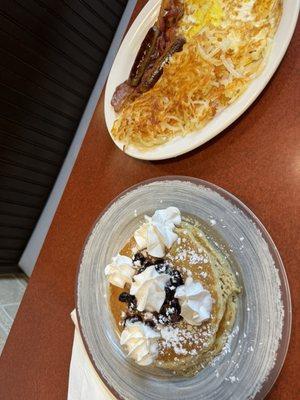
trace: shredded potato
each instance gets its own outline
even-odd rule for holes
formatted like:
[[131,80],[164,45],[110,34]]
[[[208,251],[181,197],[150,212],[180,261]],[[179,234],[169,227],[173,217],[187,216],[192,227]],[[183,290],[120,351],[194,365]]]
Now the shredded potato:
[[211,23],[207,15],[202,19],[205,23],[198,33],[190,38],[188,32],[193,31],[193,25],[199,26],[193,16],[197,11],[196,2],[202,7],[208,0],[191,0],[185,2],[185,15],[181,23],[181,31],[188,39],[182,52],[176,53],[165,68],[162,76],[153,88],[125,106],[114,124],[112,132],[114,137],[126,145],[132,145],[141,150],[146,150],[162,144],[177,136],[183,136],[200,129],[219,112],[234,101],[245,91],[249,84],[262,70],[281,16],[282,6],[281,0],[216,0],[211,3],[215,6],[210,11],[218,10],[218,16],[212,15]]

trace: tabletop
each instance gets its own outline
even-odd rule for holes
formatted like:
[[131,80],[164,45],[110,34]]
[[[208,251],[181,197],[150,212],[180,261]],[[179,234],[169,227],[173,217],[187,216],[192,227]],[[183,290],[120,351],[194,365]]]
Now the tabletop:
[[[56,213],[1,357],[0,368],[0,400],[58,400],[67,398],[68,376],[74,330],[69,314],[74,308],[74,292],[77,268],[83,243],[94,221],[109,202],[123,190],[145,179],[168,175],[187,175],[207,180],[228,190],[249,206],[267,228],[279,250],[286,268],[291,290],[293,306],[293,322],[291,340],[286,360],[280,375],[267,400],[289,400],[299,398],[300,388],[300,353],[298,345],[300,338],[300,306],[299,302],[300,282],[299,276],[300,252],[299,218],[300,212],[300,132],[299,47],[300,31],[299,24],[282,63],[266,88],[252,106],[233,124],[221,134],[203,146],[187,154],[174,159],[156,162],[149,162],[133,159],[121,152],[113,143],[107,131],[104,118],[102,93],[77,160]],[[138,13],[145,1],[138,1],[134,16]]]

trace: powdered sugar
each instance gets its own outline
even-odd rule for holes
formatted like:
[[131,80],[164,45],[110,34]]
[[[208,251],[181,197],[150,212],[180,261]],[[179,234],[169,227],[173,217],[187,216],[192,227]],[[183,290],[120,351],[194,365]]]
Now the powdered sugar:
[[197,252],[194,250],[190,248],[180,248],[179,246],[176,252],[176,256],[170,257],[172,260],[172,257],[174,261],[182,261],[186,260],[188,261],[190,265],[205,264],[209,262],[209,259],[207,253],[203,251],[199,251]]
[[175,354],[180,355],[188,355],[196,356],[198,353],[197,349],[207,346],[207,340],[211,337],[212,333],[209,328],[204,325],[200,328],[198,327],[196,328],[190,325],[185,328],[181,327],[167,326],[157,326],[161,333],[162,339],[160,343],[160,354],[164,354],[167,350],[173,350]]

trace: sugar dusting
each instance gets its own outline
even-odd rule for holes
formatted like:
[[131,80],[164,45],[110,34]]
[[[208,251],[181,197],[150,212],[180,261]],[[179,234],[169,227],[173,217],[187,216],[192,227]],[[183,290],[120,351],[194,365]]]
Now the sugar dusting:
[[180,355],[188,355],[197,356],[197,348],[206,347],[208,340],[213,334],[211,329],[205,325],[196,327],[190,325],[185,328],[181,327],[167,326],[158,326],[158,330],[160,330],[162,338],[160,345],[160,354],[164,354],[169,349],[173,350],[175,354]]

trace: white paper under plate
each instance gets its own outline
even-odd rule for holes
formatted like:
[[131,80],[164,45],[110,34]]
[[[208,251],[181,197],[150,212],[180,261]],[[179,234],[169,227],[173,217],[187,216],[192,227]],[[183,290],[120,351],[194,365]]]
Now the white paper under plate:
[[[148,151],[141,151],[131,146],[126,147],[126,154],[136,158],[148,160],[156,160],[172,158],[190,151],[207,142],[221,132],[238,118],[254,101],[262,91],[269,81],[280,63],[285,53],[293,34],[297,21],[299,10],[299,0],[283,0],[283,13],[266,66],[261,75],[252,82],[246,91],[239,99],[216,116],[201,130],[184,137],[179,137],[163,145]],[[132,25],[124,39],[116,57],[109,75],[106,87],[105,96],[105,118],[107,127],[111,136],[112,127],[117,115],[110,103],[114,92],[117,86],[128,78],[132,66],[136,55],[147,32],[156,20],[161,2],[160,0],[149,0]],[[112,136],[112,139],[119,148],[123,151],[124,143],[115,140]]]
[[[144,182],[128,190],[111,203],[97,221],[86,242],[78,274],[77,291],[77,314],[86,348],[97,371],[107,385],[114,390],[114,394],[119,398],[130,400],[197,400],[230,400],[263,399],[275,381],[284,361],[289,341],[291,325],[291,306],[289,288],[283,265],[275,245],[263,226],[250,210],[231,194],[207,182],[191,178],[165,177],[157,180]],[[166,372],[145,367],[140,367],[126,358],[121,348],[108,303],[108,285],[104,273],[104,268],[114,254],[118,252],[142,221],[144,214],[151,215],[156,209],[165,208],[169,206],[178,207],[183,214],[191,214],[199,218],[219,243],[223,243],[236,261],[233,268],[243,292],[239,297],[237,318],[231,337],[222,354],[196,376],[192,378],[178,378]]]

